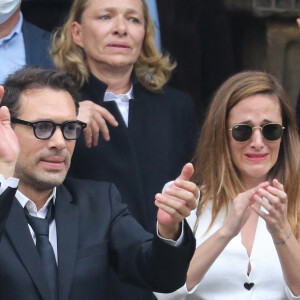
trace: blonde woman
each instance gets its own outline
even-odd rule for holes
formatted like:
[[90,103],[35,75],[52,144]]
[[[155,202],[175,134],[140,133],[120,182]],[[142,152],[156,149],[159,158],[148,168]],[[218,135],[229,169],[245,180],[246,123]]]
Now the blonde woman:
[[185,286],[170,295],[158,294],[158,299],[209,299],[219,300],[255,299],[259,300],[300,299],[300,244],[299,223],[300,201],[300,155],[299,140],[294,112],[281,86],[275,78],[263,72],[242,72],[228,79],[218,90],[211,104],[194,157],[195,171],[193,179],[200,186],[201,198],[198,208],[189,218],[189,223],[194,229],[197,242],[197,248],[190,265]]
[[[82,93],[78,119],[87,123],[85,138],[78,141],[73,157],[70,175],[75,177],[109,181],[115,183],[133,215],[149,231],[154,232],[155,228],[157,208],[154,204],[154,196],[157,190],[160,190],[165,182],[178,176],[183,165],[191,159],[194,148],[194,140],[196,133],[196,126],[191,96],[165,86],[175,65],[170,60],[169,56],[160,54],[157,50],[154,41],[154,26],[149,14],[144,0],[75,0],[65,24],[55,33],[51,53],[57,67],[68,71],[76,77]],[[142,293],[134,299],[142,299]]]
[[[79,119],[88,124],[85,134],[86,147],[83,141],[79,141],[73,158],[71,174],[77,177],[111,181],[116,183],[132,212],[144,226],[151,230],[154,230],[156,210],[153,201],[156,188],[160,189],[165,182],[179,173],[183,164],[191,159],[196,129],[192,99],[186,94],[164,86],[170,76],[175,65],[170,62],[169,56],[163,56],[157,51],[154,41],[154,26],[149,14],[144,0],[75,0],[71,9],[69,17],[64,26],[57,31],[53,38],[52,56],[57,66],[70,72],[76,77],[81,88],[82,99],[90,99],[80,102]],[[158,172],[163,164],[163,172]]]

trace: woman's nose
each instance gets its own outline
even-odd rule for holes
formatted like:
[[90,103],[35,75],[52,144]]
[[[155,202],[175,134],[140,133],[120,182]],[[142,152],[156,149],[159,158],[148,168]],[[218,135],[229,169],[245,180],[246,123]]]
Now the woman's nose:
[[250,146],[256,149],[261,149],[264,145],[264,138],[262,133],[261,128],[253,128],[253,132],[252,133]]
[[115,19],[114,28],[114,34],[118,34],[118,35],[122,36],[127,34],[127,28],[126,19],[125,21],[124,17],[120,16]]

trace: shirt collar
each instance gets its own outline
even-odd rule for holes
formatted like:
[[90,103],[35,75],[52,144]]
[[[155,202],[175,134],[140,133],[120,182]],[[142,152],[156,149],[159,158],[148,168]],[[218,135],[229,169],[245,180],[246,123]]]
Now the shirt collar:
[[[29,213],[29,214],[36,215],[37,213],[37,209],[35,203],[18,190],[17,189],[16,196],[16,197],[19,202],[24,209],[25,205],[27,209]],[[48,198],[46,202],[43,207],[38,212],[46,216],[47,211],[47,207],[52,198],[53,200],[53,204],[55,204],[56,198],[56,187],[54,187],[51,194]]]
[[133,92],[133,87],[132,83],[130,89],[127,93],[123,94],[116,94],[112,92],[105,92],[104,96],[104,100],[102,101],[114,101],[129,102],[129,100],[134,99]]
[[17,35],[21,33],[22,29],[23,20],[23,16],[21,12],[20,11],[20,16],[18,21],[17,23],[8,35],[2,38],[0,38],[0,45],[4,44],[2,43],[7,43],[11,40]]

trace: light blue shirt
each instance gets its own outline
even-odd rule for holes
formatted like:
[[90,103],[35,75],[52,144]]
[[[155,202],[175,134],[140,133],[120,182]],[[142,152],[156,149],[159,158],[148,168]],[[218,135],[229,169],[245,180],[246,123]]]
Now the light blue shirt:
[[26,65],[26,61],[24,40],[22,31],[23,17],[21,12],[20,17],[17,23],[8,36],[4,37],[0,39],[0,85],[5,81],[6,77]]
[[156,1],[157,0],[146,0],[146,1],[150,15],[154,23],[155,27],[155,42],[157,47],[160,52],[161,50],[161,43],[160,32],[160,28],[158,12]]

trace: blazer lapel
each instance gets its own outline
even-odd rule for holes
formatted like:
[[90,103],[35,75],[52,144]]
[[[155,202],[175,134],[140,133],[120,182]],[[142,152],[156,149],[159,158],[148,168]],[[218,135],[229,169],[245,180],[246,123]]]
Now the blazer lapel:
[[58,300],[65,300],[69,298],[76,261],[78,244],[78,229],[79,215],[77,206],[72,201],[72,196],[63,185],[57,188],[57,196],[55,206],[55,217],[57,233],[58,264]]
[[24,210],[17,200],[15,197],[11,210],[6,223],[6,231],[7,235],[28,272],[32,279],[40,294],[43,299],[49,299],[48,286],[44,279],[42,268],[39,261],[40,261],[36,248],[29,230],[26,218],[25,217]]

